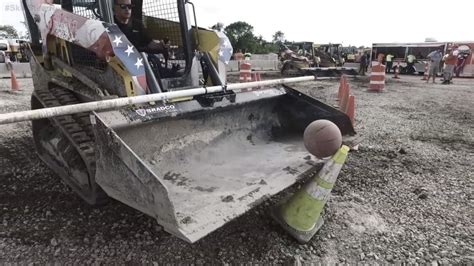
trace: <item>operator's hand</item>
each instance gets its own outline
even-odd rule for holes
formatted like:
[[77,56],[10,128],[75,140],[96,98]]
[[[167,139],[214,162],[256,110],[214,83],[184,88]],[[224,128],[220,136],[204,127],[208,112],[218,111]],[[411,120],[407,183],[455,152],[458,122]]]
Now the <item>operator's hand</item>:
[[154,40],[150,42],[147,47],[150,52],[153,53],[161,53],[166,58],[168,58],[169,54],[170,43],[169,40],[160,41],[156,40]]
[[169,48],[169,44],[165,44],[164,42],[156,40],[154,40],[148,44],[148,48],[152,50],[160,51],[160,52]]

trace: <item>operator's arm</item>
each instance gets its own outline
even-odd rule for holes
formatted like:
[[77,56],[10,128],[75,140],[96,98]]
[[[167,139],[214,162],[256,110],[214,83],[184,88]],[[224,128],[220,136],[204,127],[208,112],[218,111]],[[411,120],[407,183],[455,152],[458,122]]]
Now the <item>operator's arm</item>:
[[427,55],[427,59],[431,60],[432,56],[433,56],[433,52],[432,52]]

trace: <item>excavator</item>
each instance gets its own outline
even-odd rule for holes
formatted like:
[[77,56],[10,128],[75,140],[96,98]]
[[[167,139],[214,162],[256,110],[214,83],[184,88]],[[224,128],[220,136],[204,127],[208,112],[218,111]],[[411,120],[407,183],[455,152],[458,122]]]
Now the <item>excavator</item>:
[[[31,37],[28,49],[33,76],[34,90],[31,97],[31,109],[20,113],[0,114],[0,124],[32,120],[32,133],[38,155],[78,196],[91,205],[100,206],[114,199],[155,218],[166,231],[192,244],[272,196],[286,189],[315,169],[318,161],[304,149],[303,131],[313,120],[324,119],[333,121],[344,135],[355,135],[355,130],[346,114],[316,99],[295,90],[280,80],[269,80],[252,83],[227,84],[225,64],[233,52],[228,39],[223,33],[198,27],[194,3],[187,0],[133,0],[132,18],[142,21],[146,32],[156,40],[165,40],[169,44],[165,55],[142,50],[132,44],[114,22],[112,0],[21,0]],[[293,82],[310,80],[315,77],[299,77]]]

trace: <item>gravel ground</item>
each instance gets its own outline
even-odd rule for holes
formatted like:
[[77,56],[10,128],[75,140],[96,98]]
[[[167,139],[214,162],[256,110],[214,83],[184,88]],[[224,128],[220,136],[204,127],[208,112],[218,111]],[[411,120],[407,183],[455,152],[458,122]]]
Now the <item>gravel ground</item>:
[[[268,209],[282,197],[298,188],[299,184],[290,190],[263,203],[195,244],[188,244],[166,233],[153,219],[118,202],[113,202],[100,208],[91,208],[74,195],[39,159],[34,151],[30,124],[26,122],[0,126],[0,262],[44,263],[51,262],[88,264],[93,263],[113,264],[126,262],[133,263],[273,263],[297,264],[310,262],[335,263],[381,263],[392,262],[452,264],[474,262],[473,190],[474,112],[474,79],[456,79],[454,85],[426,84],[417,77],[402,76],[401,80],[389,80],[384,93],[370,93],[366,91],[368,82],[366,78],[351,80],[352,92],[356,97],[356,131],[365,138],[359,150],[351,153],[341,173],[326,208],[324,226],[309,244],[299,245],[268,216]],[[0,113],[28,109],[32,83],[30,79],[20,79],[24,91],[17,94],[8,94],[9,80],[0,80]],[[332,100],[338,86],[338,81],[300,83],[295,87],[315,97]]]

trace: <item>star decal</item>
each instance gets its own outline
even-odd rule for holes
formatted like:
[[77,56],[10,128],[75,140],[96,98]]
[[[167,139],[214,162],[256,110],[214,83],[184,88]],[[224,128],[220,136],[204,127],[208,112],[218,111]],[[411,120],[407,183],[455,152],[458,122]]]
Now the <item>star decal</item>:
[[125,53],[127,53],[127,55],[129,58],[130,54],[134,53],[133,46],[127,45],[127,50],[125,50]]
[[224,54],[224,53],[221,49],[219,52],[219,56],[223,56]]
[[110,31],[108,27],[104,29],[106,30],[105,31],[108,33],[110,33]]
[[143,62],[142,64],[143,59],[139,58],[137,58],[137,62],[134,64],[137,68],[137,70],[141,67],[139,66],[143,66]]
[[115,36],[115,38],[113,42],[113,44],[114,42],[116,46],[120,46],[118,45],[122,43],[121,37],[122,39],[122,36],[121,36]]

